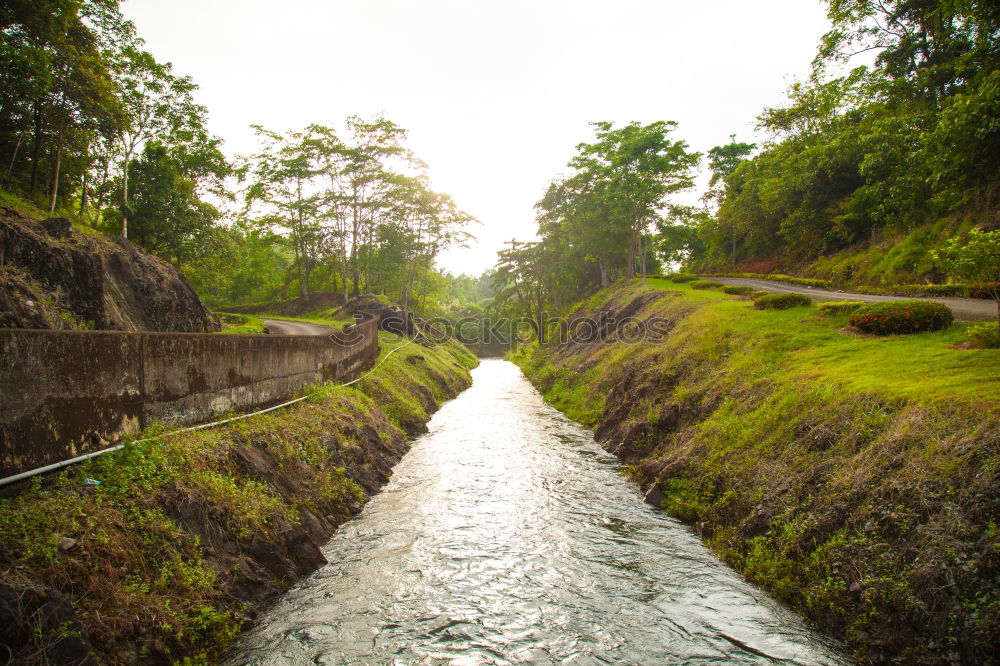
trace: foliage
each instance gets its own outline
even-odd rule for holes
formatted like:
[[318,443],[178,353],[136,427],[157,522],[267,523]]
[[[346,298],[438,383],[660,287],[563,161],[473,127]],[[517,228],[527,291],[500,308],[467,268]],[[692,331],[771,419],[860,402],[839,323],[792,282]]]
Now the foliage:
[[688,283],[692,289],[712,289],[721,288],[725,286],[723,283],[715,281],[697,280]]
[[859,308],[866,304],[862,301],[851,301],[846,300],[842,301],[832,301],[822,302],[818,304],[818,310],[821,315],[828,316],[833,316],[848,315],[854,312]]
[[770,293],[759,297],[754,300],[753,305],[754,309],[761,310],[783,310],[798,307],[809,306],[813,303],[809,297],[801,294],[786,293],[776,294]]
[[997,302],[997,327],[1000,334],[1000,230],[984,232],[977,228],[972,228],[964,242],[958,238],[954,238],[939,252],[935,253],[935,258],[942,262],[949,272],[960,279],[977,284],[973,287],[975,296],[981,298],[985,295]]
[[869,304],[855,310],[850,316],[849,321],[852,326],[864,332],[882,335],[914,333],[939,330],[950,325],[954,319],[950,308],[940,303],[916,300],[902,300],[882,303]]
[[[700,269],[768,260],[792,264],[813,261],[853,245],[910,233],[960,211],[986,218],[995,207],[1000,175],[1000,78],[995,46],[1000,30],[1000,15],[983,1],[835,0],[827,7],[832,29],[825,35],[809,78],[791,85],[787,105],[762,111],[758,125],[773,136],[761,152],[749,159],[728,163],[719,177],[725,188],[713,197],[720,204],[716,215],[689,218],[687,225],[696,230],[700,242],[688,244],[693,251],[686,265]],[[875,53],[874,65],[843,72],[843,63],[862,51]],[[932,270],[925,250],[905,263],[920,263]]]
[[970,325],[966,330],[966,340],[971,347],[982,349],[996,349],[1000,348],[1000,333],[992,323],[988,322],[984,322]]
[[744,296],[752,294],[755,291],[753,287],[730,285],[725,285],[722,289],[723,292],[727,294]]
[[692,282],[699,279],[697,275],[686,273],[674,273],[667,276],[667,280],[668,279],[673,282],[678,283]]

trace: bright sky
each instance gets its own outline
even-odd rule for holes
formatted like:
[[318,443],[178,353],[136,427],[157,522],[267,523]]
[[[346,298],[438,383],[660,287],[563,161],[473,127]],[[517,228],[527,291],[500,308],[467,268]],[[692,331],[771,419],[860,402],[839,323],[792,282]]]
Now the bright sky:
[[190,75],[200,87],[196,99],[208,107],[211,131],[223,138],[230,156],[255,151],[252,122],[280,132],[316,123],[338,126],[352,113],[370,118],[381,113],[409,131],[408,144],[427,165],[434,188],[452,195],[461,207],[481,220],[473,247],[449,251],[439,263],[450,271],[478,274],[493,265],[504,240],[533,238],[535,227],[533,205],[571,157],[577,143],[592,139],[590,121],[679,121],[678,136],[702,153],[736,133],[738,140],[761,140],[754,132],[755,117],[765,106],[782,104],[789,83],[806,75],[822,34],[830,27],[820,0],[435,0],[128,0],[121,5],[156,58],[174,63],[175,73]]

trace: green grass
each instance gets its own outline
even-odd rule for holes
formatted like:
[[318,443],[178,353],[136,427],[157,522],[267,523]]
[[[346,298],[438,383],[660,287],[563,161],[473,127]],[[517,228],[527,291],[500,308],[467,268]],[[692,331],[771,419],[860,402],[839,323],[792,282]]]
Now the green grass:
[[266,326],[260,318],[253,315],[234,314],[226,313],[217,313],[222,320],[224,328],[217,333],[224,334],[266,334]]
[[353,317],[346,317],[337,315],[335,309],[328,310],[319,310],[297,317],[282,315],[273,315],[264,313],[253,315],[260,319],[271,319],[300,322],[316,324],[333,328],[341,328],[347,324],[352,324],[356,323]]
[[697,347],[710,356],[718,340],[725,339],[728,347],[739,347],[746,363],[776,369],[778,379],[790,381],[801,379],[824,382],[857,392],[879,391],[888,395],[929,403],[947,403],[956,398],[976,403],[1000,403],[1000,349],[966,350],[952,348],[965,340],[965,329],[972,325],[959,323],[939,332],[879,337],[858,335],[848,330],[847,316],[820,317],[816,308],[798,308],[787,311],[755,311],[751,303],[741,302],[711,291],[695,291],[665,280],[649,280],[653,287],[683,292],[686,300],[702,306],[682,326],[701,331],[703,342]]
[[57,207],[55,211],[50,212],[13,193],[0,189],[0,205],[10,208],[28,217],[39,221],[52,217],[63,217],[69,219],[74,230],[92,237],[107,240],[107,235],[84,222],[75,209],[62,206]]

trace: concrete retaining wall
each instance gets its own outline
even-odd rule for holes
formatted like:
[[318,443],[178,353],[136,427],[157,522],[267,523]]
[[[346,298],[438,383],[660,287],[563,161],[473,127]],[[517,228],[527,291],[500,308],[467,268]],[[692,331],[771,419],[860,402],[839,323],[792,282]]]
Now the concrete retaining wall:
[[372,363],[378,355],[377,320],[370,320],[353,327],[349,332],[336,331],[332,336],[269,336],[0,329],[0,478],[107,447],[157,421],[180,425],[200,422],[227,411],[247,411],[291,398],[309,383],[350,378]]

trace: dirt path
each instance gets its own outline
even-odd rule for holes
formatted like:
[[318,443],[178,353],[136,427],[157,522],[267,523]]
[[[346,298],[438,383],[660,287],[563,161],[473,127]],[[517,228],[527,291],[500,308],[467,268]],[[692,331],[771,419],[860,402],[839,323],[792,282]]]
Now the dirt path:
[[262,319],[270,335],[327,335],[335,329],[329,327],[311,323],[292,321],[273,319]]
[[[825,301],[840,300],[858,300],[871,303],[911,299],[915,297],[906,297],[864,294],[830,290],[761,279],[717,277],[706,278],[707,279],[731,285],[751,286],[757,289],[778,293],[796,293],[808,295],[815,300]],[[951,308],[956,318],[962,320],[995,320],[997,316],[997,307],[994,301],[977,299],[942,297],[916,299],[942,303]]]

